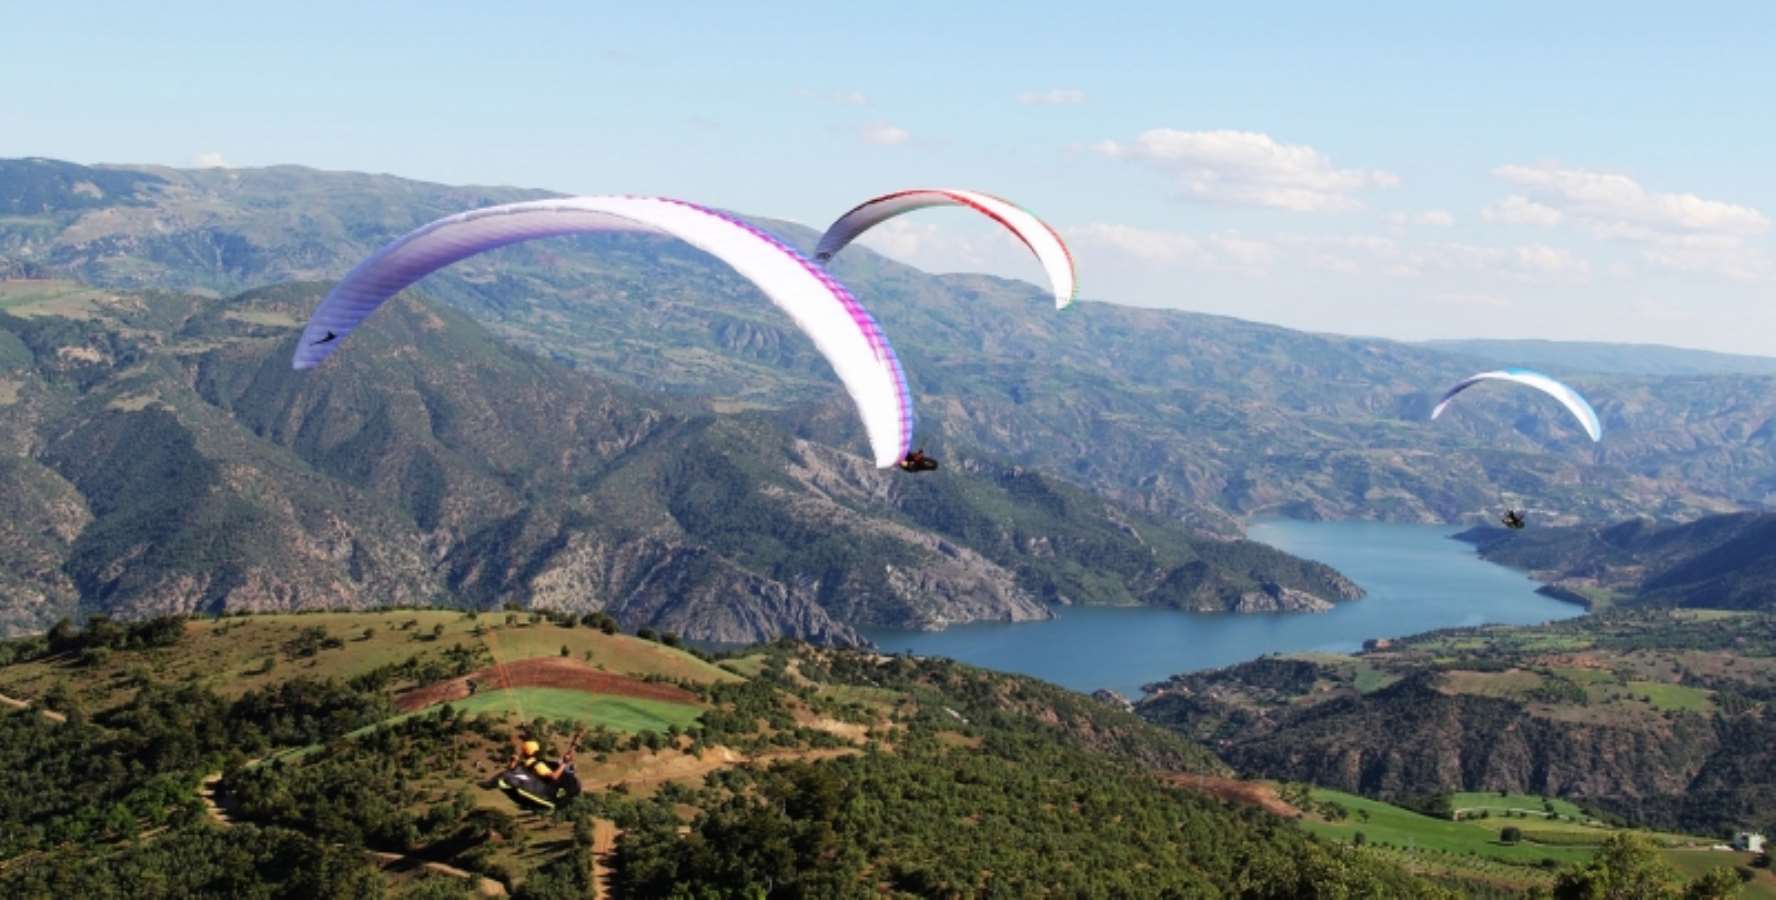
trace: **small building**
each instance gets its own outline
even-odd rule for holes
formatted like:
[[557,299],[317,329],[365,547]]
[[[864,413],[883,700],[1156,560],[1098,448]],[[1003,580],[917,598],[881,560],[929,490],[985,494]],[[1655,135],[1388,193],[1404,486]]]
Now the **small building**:
[[1385,638],[1372,638],[1364,641],[1362,647],[1365,652],[1389,649],[1392,645],[1392,640]]
[[1734,835],[1733,844],[1733,849],[1746,852],[1759,853],[1765,852],[1766,842],[1765,836],[1759,833],[1749,832],[1739,832]]

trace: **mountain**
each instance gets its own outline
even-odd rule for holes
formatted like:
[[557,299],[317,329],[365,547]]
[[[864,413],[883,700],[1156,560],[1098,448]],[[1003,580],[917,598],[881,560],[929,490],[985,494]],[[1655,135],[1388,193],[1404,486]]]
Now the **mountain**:
[[[1676,520],[1776,501],[1776,394],[1771,376],[1588,375],[1573,380],[1599,407],[1607,438],[1593,447],[1556,406],[1526,391],[1475,391],[1440,422],[1425,421],[1442,387],[1487,362],[1391,341],[1309,334],[1216,316],[1088,303],[1056,315],[1033,285],[979,276],[930,276],[854,246],[832,268],[874,311],[907,363],[929,449],[975,453],[1065,477],[1131,506],[1224,535],[1238,534],[1240,517],[1269,512],[1308,517],[1441,521],[1490,520],[1503,501],[1529,506],[1546,521],[1610,521],[1645,512]],[[382,242],[439,214],[544,194],[509,188],[449,187],[395,178],[294,168],[186,171],[144,167],[91,168],[43,160],[0,161],[0,194],[11,212],[0,222],[0,256],[12,270],[64,276],[111,288],[172,288],[228,294],[286,280],[336,277]],[[652,237],[609,235],[525,244],[471,259],[427,279],[423,289],[516,343],[615,381],[685,396],[714,397],[720,409],[758,409],[798,436],[835,447],[858,448],[862,436],[819,355],[748,283],[688,247]],[[792,223],[756,220],[806,250],[816,234]]]
[[1776,514],[1743,513],[1705,517],[1688,523],[1658,523],[1640,518],[1607,526],[1548,527],[1511,531],[1494,528],[1473,529],[1457,536],[1476,544],[1483,558],[1530,572],[1549,585],[1545,590],[1561,592],[1594,603],[1776,611]]
[[1220,611],[1320,608],[1361,593],[1333,570],[1254,543],[1203,537],[1039,473],[962,451],[929,478],[875,470],[862,458],[784,433],[764,413],[717,414],[688,401],[643,393],[541,358],[496,337],[461,313],[410,295],[394,302],[336,363],[301,374],[288,365],[300,321],[326,291],[321,283],[284,284],[225,298],[98,289],[64,281],[0,281],[0,555],[0,625],[10,632],[43,630],[61,617],[434,604],[485,608],[506,604],[611,613],[624,623],[707,640],[749,642],[786,634],[826,642],[858,643],[857,625],[935,628],[962,621],[1045,619],[1050,603],[1145,604]]
[[1502,364],[1535,368],[1557,373],[1587,373],[1668,376],[1735,375],[1776,376],[1776,358],[1734,354],[1650,344],[1623,344],[1591,342],[1535,340],[1447,339],[1421,342],[1421,346]]
[[1359,655],[1318,654],[1270,657],[1212,672],[1176,676],[1154,686],[1136,709],[1143,717],[1207,742],[1243,775],[1306,781],[1372,796],[1420,804],[1432,795],[1458,791],[1528,792],[1577,800],[1642,825],[1704,833],[1776,827],[1776,614],[1658,610],[1595,615],[1534,627],[1457,629],[1383,643]]

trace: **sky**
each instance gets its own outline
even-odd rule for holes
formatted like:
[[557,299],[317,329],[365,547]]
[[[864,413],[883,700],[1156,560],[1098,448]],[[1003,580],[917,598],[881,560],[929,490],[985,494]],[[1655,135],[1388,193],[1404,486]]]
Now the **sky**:
[[[673,196],[818,227],[869,195],[914,186],[972,188],[1011,198],[1053,224],[1075,251],[1083,299],[1219,313],[1313,330],[1403,338],[1512,337],[1651,342],[1776,356],[1776,114],[1776,3],[1629,3],[1058,3],[457,3],[119,4],[0,0],[0,155],[185,166],[298,164],[450,182]],[[925,210],[882,225],[862,242],[929,271],[982,271],[1039,282],[1042,272],[1020,244],[965,210]]]

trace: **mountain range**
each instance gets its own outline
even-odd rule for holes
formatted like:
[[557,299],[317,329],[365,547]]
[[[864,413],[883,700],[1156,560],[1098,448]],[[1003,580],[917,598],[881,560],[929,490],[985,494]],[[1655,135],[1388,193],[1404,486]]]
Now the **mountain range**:
[[[1033,466],[1196,528],[1236,534],[1240,518],[1258,514],[1421,521],[1490,521],[1502,500],[1530,506],[1550,521],[1613,521],[1641,514],[1680,519],[1768,504],[1776,492],[1776,378],[1757,375],[1582,375],[1572,379],[1600,411],[1607,437],[1592,446],[1557,406],[1527,391],[1474,391],[1445,419],[1427,422],[1430,407],[1445,385],[1496,360],[1390,341],[1305,333],[1222,317],[1085,302],[1056,315],[1033,284],[980,276],[931,276],[854,246],[835,260],[833,270],[875,313],[907,364],[929,449],[965,446],[1017,465]],[[186,171],[147,167],[85,167],[45,160],[0,161],[0,256],[13,268],[112,288],[198,290],[224,295],[278,282],[336,277],[383,242],[434,217],[480,205],[546,196],[541,191],[432,185],[398,178],[285,167]],[[653,237],[611,235],[533,242],[467,260],[425,281],[421,289],[517,343],[616,381],[678,395],[718,398],[718,409],[773,409],[797,435],[839,447],[860,447],[860,430],[814,348],[745,281],[690,247]],[[805,251],[817,233],[793,223],[754,219]]]
[[861,458],[784,433],[765,414],[715,414],[689,401],[646,394],[549,361],[498,339],[459,312],[412,297],[396,301],[338,362],[310,374],[289,369],[297,323],[326,290],[315,282],[280,285],[219,299],[176,293],[120,292],[55,281],[0,281],[0,424],[8,438],[0,551],[8,555],[5,623],[29,631],[80,611],[131,615],[401,605],[533,606],[614,613],[630,628],[652,627],[706,640],[748,642],[782,635],[858,644],[857,626],[937,627],[958,621],[1044,619],[1051,603],[1150,604],[1209,610],[1322,608],[1361,592],[1330,569],[1248,541],[1205,537],[1030,470],[963,453],[928,478],[878,471]]
[[[436,602],[607,604],[631,627],[651,625],[711,639],[748,640],[779,634],[847,641],[857,626],[1045,617],[1047,602],[1156,603],[1199,609],[1313,608],[1355,593],[1337,574],[1234,539],[1250,515],[1438,521],[1489,519],[1501,503],[1528,506],[1539,522],[1611,521],[1642,513],[1678,520],[1758,506],[1776,495],[1776,393],[1761,375],[1587,375],[1574,379],[1600,409],[1607,437],[1593,447],[1557,407],[1528,392],[1476,391],[1436,424],[1425,419],[1442,386],[1490,361],[1442,349],[1297,331],[1227,318],[1089,302],[1057,315],[1033,285],[983,276],[931,276],[854,246],[832,268],[878,316],[906,363],[923,422],[922,443],[948,464],[936,479],[883,478],[856,455],[865,444],[851,408],[813,347],[746,282],[697,251],[657,237],[605,235],[522,244],[459,263],[371,322],[339,363],[302,377],[288,371],[289,340],[332,279],[387,239],[444,213],[548,194],[292,168],[188,170],[0,160],[0,272],[8,275],[0,340],[0,417],[5,418],[9,623],[37,628],[70,611]],[[806,250],[815,233],[794,223],[754,220]]]

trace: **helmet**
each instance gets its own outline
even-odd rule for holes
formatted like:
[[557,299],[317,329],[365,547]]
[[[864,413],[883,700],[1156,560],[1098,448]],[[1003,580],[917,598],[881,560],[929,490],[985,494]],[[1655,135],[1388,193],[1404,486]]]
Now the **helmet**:
[[541,746],[536,740],[527,740],[522,745],[523,753],[527,756],[535,756],[540,752]]

